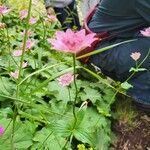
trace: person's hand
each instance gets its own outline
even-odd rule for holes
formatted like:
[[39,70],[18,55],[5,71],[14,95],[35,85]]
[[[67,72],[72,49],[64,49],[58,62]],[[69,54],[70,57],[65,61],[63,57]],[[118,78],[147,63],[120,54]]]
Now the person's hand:
[[46,10],[48,15],[55,15],[55,11],[54,10],[52,7],[47,7]]

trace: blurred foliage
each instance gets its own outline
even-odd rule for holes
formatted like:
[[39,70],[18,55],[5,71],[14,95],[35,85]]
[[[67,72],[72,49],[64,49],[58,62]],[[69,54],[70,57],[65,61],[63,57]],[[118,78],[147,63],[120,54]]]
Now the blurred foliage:
[[[16,9],[20,11],[20,10],[24,9],[28,9],[29,0],[0,0],[1,5],[3,3],[4,3],[11,7],[12,9]],[[44,0],[32,0],[32,12],[33,16],[38,16],[42,14],[42,15],[47,13],[46,12],[44,5]]]

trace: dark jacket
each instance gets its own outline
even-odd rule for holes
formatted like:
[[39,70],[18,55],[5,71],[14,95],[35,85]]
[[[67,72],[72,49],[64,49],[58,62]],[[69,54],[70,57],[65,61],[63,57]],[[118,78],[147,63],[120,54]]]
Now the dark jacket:
[[116,32],[124,30],[132,31],[131,30],[137,27],[148,26],[150,25],[150,0],[101,0],[96,12],[89,24],[90,29],[95,32],[105,31]]

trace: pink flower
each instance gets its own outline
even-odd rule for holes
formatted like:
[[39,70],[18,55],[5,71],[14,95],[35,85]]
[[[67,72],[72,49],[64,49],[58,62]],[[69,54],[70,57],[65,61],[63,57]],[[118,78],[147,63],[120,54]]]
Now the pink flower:
[[140,52],[135,52],[130,55],[132,59],[136,61],[140,58],[141,54]]
[[23,62],[22,67],[22,68],[26,68],[28,65],[28,63],[27,62]]
[[[28,36],[31,36],[33,33],[30,31],[28,31],[27,35],[28,33]],[[21,31],[21,35],[23,35],[24,37],[25,33],[25,29],[22,33]]]
[[92,33],[87,35],[86,34],[84,29],[80,30],[81,31],[74,32],[70,29],[66,29],[68,30],[65,32],[61,31],[57,31],[56,34],[56,38],[54,39],[48,39],[48,41],[51,45],[52,43],[53,49],[55,49],[59,51],[74,53],[78,53],[78,52],[83,50],[87,47],[90,47],[92,43],[96,40],[98,39],[95,38],[95,34]]
[[1,137],[4,133],[5,129],[1,126],[0,127],[0,135]]
[[12,55],[16,57],[23,55],[22,54],[22,50],[14,50]]
[[27,40],[26,44],[26,48],[29,49],[31,49],[35,44],[35,42],[29,39],[30,40]]
[[0,15],[3,15],[11,11],[11,9],[8,9],[6,6],[0,5]]
[[37,19],[32,17],[32,19],[31,17],[29,21],[30,25],[36,24],[35,23],[37,22]]
[[28,14],[28,10],[24,10],[26,9],[22,10],[21,10],[19,14],[21,19],[21,20],[25,18],[27,18]]
[[149,27],[144,30],[142,30],[140,31],[142,35],[146,37],[150,37],[150,27]]
[[46,19],[45,20],[49,22],[56,22],[57,20],[56,16],[54,15],[48,15]]
[[0,23],[0,29],[2,29],[6,27],[6,24],[1,22]]
[[19,71],[17,70],[14,72],[10,72],[10,76],[16,79],[18,79],[19,73]]
[[69,86],[67,85],[71,84],[72,80],[73,82],[74,77],[72,73],[67,73],[61,76],[57,79],[60,85],[64,87],[65,86]]

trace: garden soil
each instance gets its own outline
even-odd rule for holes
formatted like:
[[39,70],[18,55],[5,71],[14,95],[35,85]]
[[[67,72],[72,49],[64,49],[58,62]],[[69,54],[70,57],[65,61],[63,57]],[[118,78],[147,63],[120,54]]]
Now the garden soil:
[[115,150],[150,150],[150,116],[144,113],[139,113],[139,114],[136,118],[135,122],[136,122],[134,127],[131,129],[129,128],[127,124],[120,123],[118,122],[114,124],[113,129],[117,137],[117,141],[115,145]]

